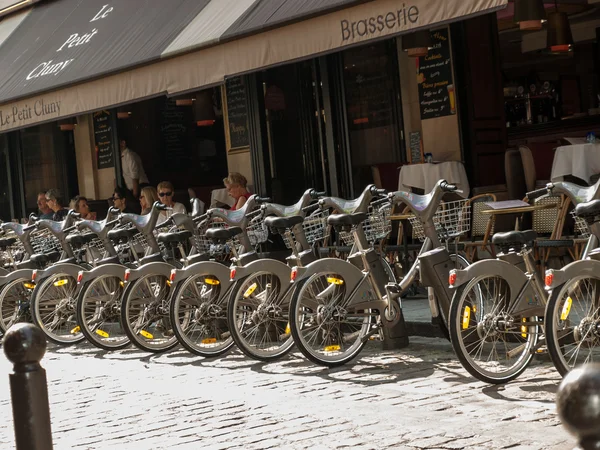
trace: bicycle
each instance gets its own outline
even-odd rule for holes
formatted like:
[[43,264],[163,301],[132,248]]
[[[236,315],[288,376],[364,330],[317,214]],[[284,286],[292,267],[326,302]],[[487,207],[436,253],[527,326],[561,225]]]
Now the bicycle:
[[[428,195],[419,195],[401,191],[388,194],[390,204],[406,203],[422,224],[425,237],[418,259],[400,282],[391,282],[382,258],[369,244],[362,225],[370,216],[364,213],[330,215],[327,222],[340,232],[351,232],[355,248],[346,261],[329,258],[318,260],[305,267],[294,268],[290,277],[296,286],[290,307],[290,327],[295,343],[306,357],[315,363],[331,367],[347,363],[358,355],[371,335],[380,331],[388,332],[390,337],[407,341],[407,336],[389,332],[403,322],[400,298],[420,273],[423,284],[433,288],[436,297],[430,297],[430,305],[433,319],[447,313],[449,306],[449,294],[445,281],[451,268],[456,264],[467,265],[467,261],[458,255],[453,257],[441,243],[439,233],[443,235],[444,224],[443,215],[436,211],[445,192],[459,192],[456,187],[441,179]],[[463,227],[466,232],[467,220],[462,220],[462,207],[453,212],[453,222],[458,232]],[[378,213],[384,215],[391,209],[389,205],[381,207]],[[377,319],[377,326],[371,323]]]
[[[455,290],[450,311],[450,332],[452,345],[463,367],[472,375],[482,381],[492,384],[506,383],[518,377],[527,367],[538,350],[548,342],[544,332],[547,298],[543,281],[537,271],[531,254],[536,237],[533,231],[514,231],[506,233],[496,233],[491,241],[503,251],[494,259],[482,260],[462,270],[454,270],[450,272],[448,284]],[[545,188],[528,193],[527,197],[532,200],[551,193],[566,194],[575,205],[598,196],[600,184],[590,187],[582,187],[566,182],[549,183]],[[597,237],[592,235],[584,252],[584,258],[597,243]]]

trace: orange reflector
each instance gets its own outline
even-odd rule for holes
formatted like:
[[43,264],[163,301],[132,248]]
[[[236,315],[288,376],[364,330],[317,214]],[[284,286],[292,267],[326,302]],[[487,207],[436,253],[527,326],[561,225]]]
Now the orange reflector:
[[298,269],[297,267],[293,267],[291,271],[290,277],[291,281],[295,281],[295,280],[297,277],[298,273]]
[[234,280],[236,275],[236,268],[234,267],[230,269],[230,280]]
[[29,283],[25,282],[24,284],[23,282],[24,287],[28,289],[33,289],[35,288],[35,284],[33,283]]
[[130,276],[130,269],[126,269],[125,272],[124,277],[124,281],[128,281],[128,280]]
[[176,276],[176,269],[172,269],[170,275],[170,281],[173,282],[175,280]]
[[457,274],[455,271],[451,271],[449,277],[449,284],[450,286],[454,286],[455,283],[457,278]]
[[206,338],[201,341],[202,344],[213,344],[217,342],[217,339],[215,338]]
[[553,273],[554,272],[548,271],[546,272],[545,281],[545,285],[549,287],[550,286],[552,285],[554,276]]

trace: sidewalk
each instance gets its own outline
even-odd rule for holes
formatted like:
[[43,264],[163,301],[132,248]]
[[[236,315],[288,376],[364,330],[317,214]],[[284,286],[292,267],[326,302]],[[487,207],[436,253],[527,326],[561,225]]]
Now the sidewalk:
[[432,317],[427,296],[426,294],[402,299],[402,309],[407,327],[410,336],[435,337],[444,337],[437,326],[432,323]]

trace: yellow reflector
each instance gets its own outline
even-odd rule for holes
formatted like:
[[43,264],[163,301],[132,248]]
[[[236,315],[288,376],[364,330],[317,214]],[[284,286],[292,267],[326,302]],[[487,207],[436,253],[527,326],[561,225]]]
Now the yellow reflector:
[[285,333],[286,335],[291,333],[291,331],[289,323],[289,321],[286,326]]
[[33,289],[35,288],[35,284],[34,283],[30,283],[26,282],[27,283],[23,283],[24,287],[28,289]]
[[338,345],[333,345],[329,346],[326,346],[324,349],[325,352],[332,352],[340,350],[340,346]]
[[169,287],[172,285],[172,282],[169,280],[166,281],[166,282]]
[[102,337],[107,338],[109,337],[109,334],[102,330],[98,329],[94,332],[97,334]]
[[153,335],[150,333],[144,330],[140,330],[139,333],[139,334],[147,339],[153,339]]
[[476,305],[473,305],[472,308],[473,313],[476,313]]
[[[521,334],[523,338],[527,338],[527,327],[525,326],[521,326]],[[527,322],[527,318],[522,318],[522,322]]]
[[54,286],[59,287],[68,284],[68,279],[61,279],[63,280],[59,280],[53,283]]
[[205,283],[211,285],[219,285],[220,283],[220,281],[216,279],[209,278],[205,278]]
[[469,325],[471,312],[471,308],[468,306],[466,306],[464,310],[462,323],[462,327],[463,329],[467,329]]
[[215,338],[206,338],[201,341],[202,344],[213,344],[217,342],[217,339]]
[[120,281],[120,286],[123,287],[124,287],[124,282],[122,281]]
[[253,294],[257,287],[257,283],[253,283],[245,292],[243,296],[245,298],[247,298]]
[[327,281],[329,284],[341,285],[345,282],[343,280],[338,278],[333,277],[329,277],[328,276]]
[[561,312],[561,316],[560,316],[562,321],[565,321],[569,315],[572,304],[572,298],[569,296],[565,302]]
[[70,331],[71,334],[75,334],[79,332],[80,332],[80,326],[77,326]]

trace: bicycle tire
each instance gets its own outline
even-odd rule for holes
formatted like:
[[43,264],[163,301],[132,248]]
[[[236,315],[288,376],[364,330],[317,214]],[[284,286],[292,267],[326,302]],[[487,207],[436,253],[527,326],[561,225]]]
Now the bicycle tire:
[[[30,311],[31,297],[33,291],[32,287],[26,287],[27,284],[31,284],[31,280],[26,278],[21,278],[7,283],[0,291],[0,331],[4,334],[14,324],[20,322],[24,319],[28,322],[31,322],[31,315]],[[12,299],[6,299],[11,294],[18,298]]]

